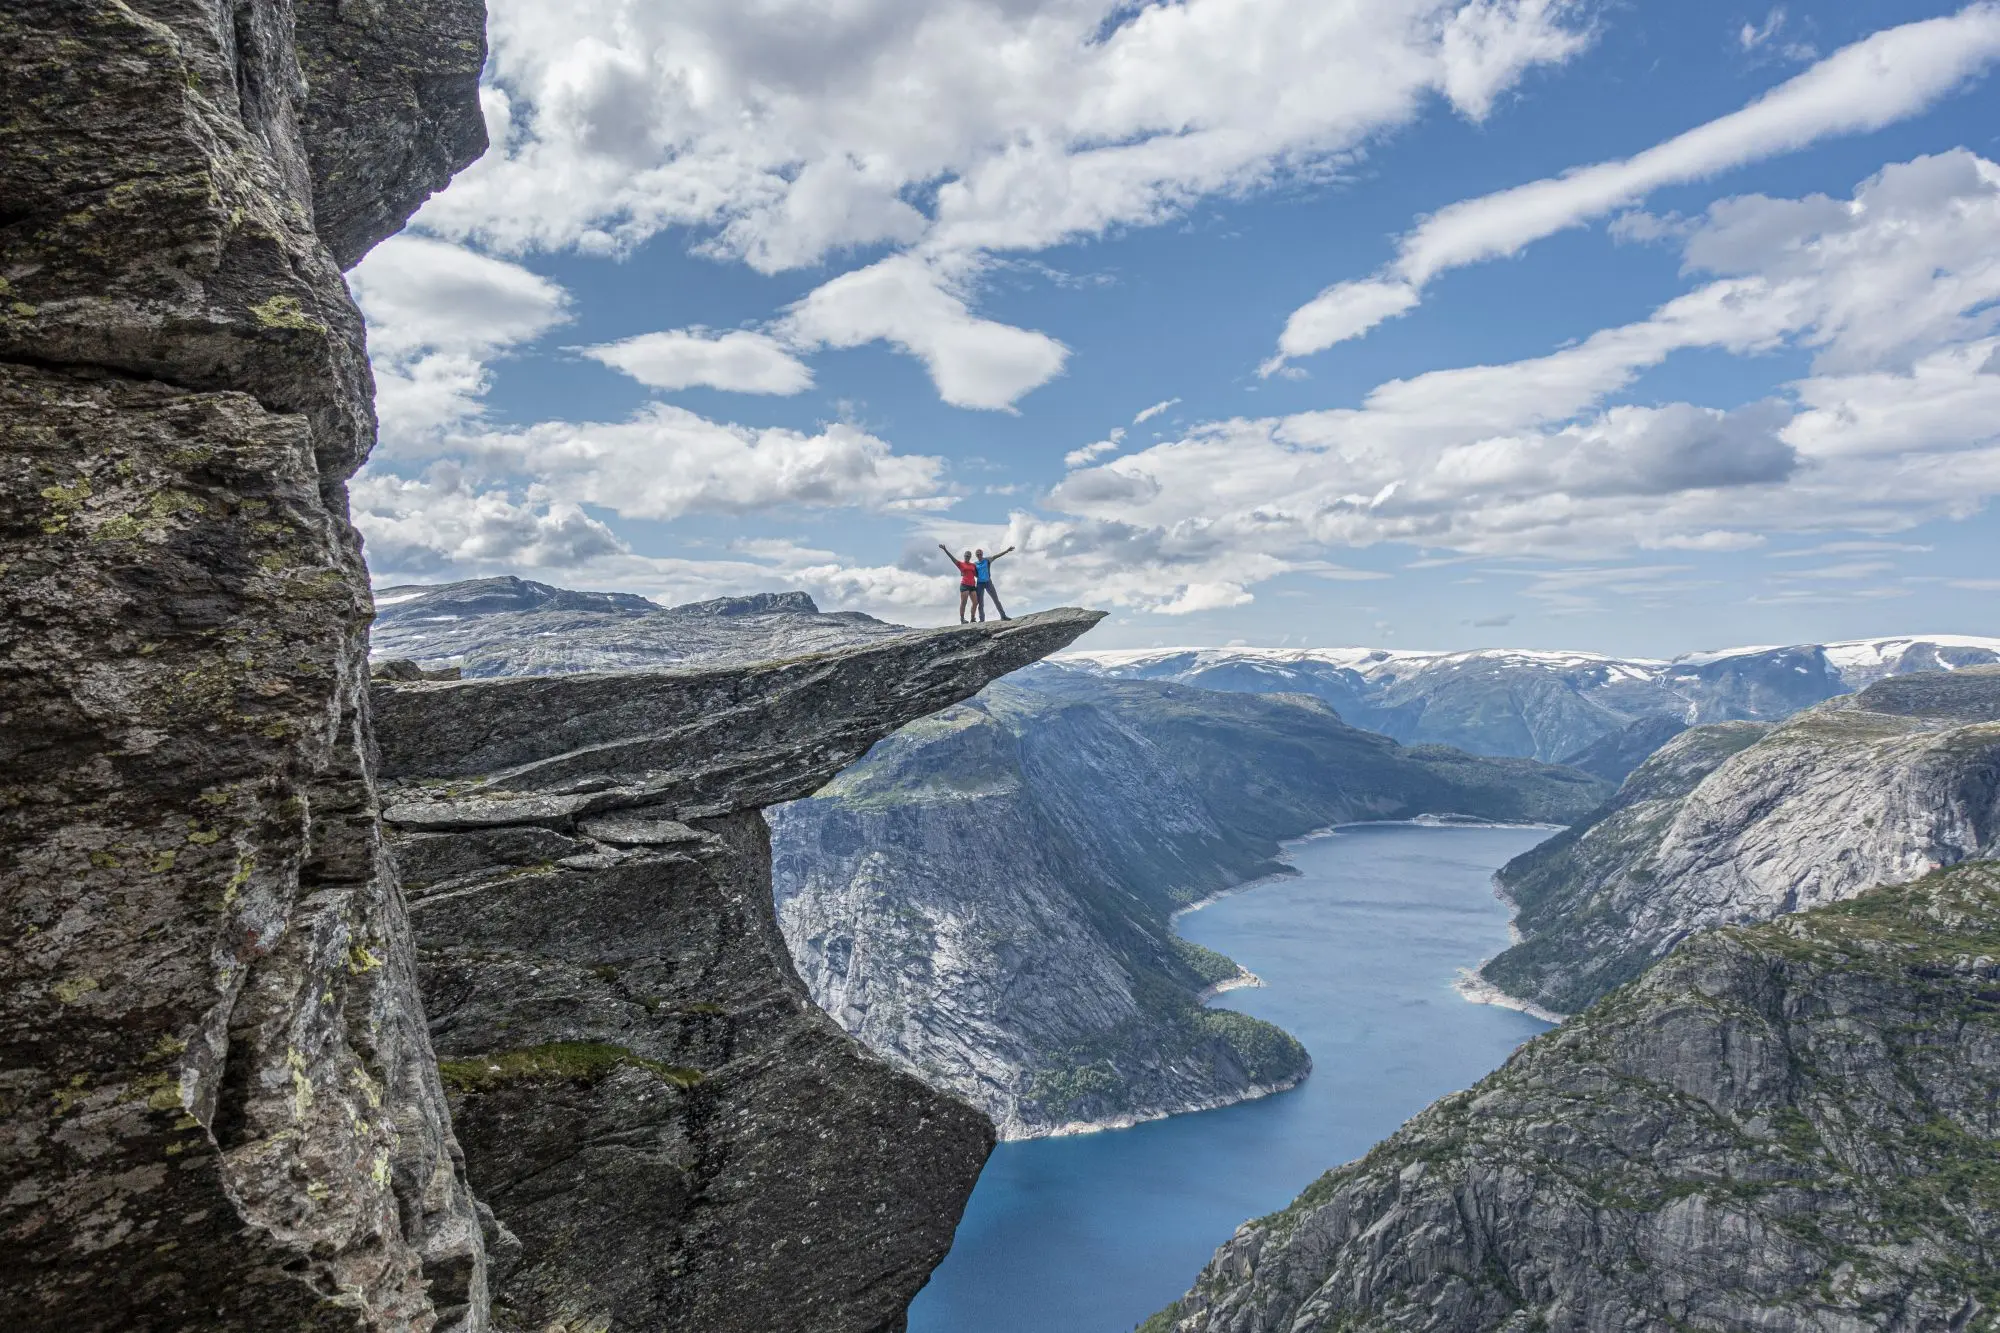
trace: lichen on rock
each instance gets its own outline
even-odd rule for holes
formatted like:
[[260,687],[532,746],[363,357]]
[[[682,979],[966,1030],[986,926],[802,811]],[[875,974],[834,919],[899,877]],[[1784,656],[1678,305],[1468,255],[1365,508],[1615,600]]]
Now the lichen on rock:
[[1331,1171],[1283,1211],[1247,1224],[1220,1249],[1187,1296],[1143,1326],[1143,1333],[1315,1333],[1332,1330],[1476,1333],[1538,1329],[1769,1330],[1773,1333],[1909,1333],[2000,1328],[2000,961],[2000,864],[1976,862],[1759,926],[1725,929],[1691,940],[1639,979],[1523,1049],[1498,1074],[1436,1103],[1358,1162]]
[[[0,894],[15,932],[0,948],[0,1028],[8,1055],[0,1075],[0,1270],[9,1327],[29,1330],[476,1329],[485,1326],[483,1223],[467,1189],[416,995],[404,906],[382,856],[368,757],[365,644],[370,595],[343,489],[373,441],[372,391],[357,314],[314,219],[313,192],[324,167],[300,113],[312,37],[289,4],[23,0],[0,13],[0,609]],[[374,114],[361,96],[321,107],[321,123]],[[385,68],[355,67],[354,88],[376,87]],[[454,11],[461,30],[477,35],[477,7]],[[357,187],[396,196],[405,186],[380,178]]]
[[1068,644],[1099,616],[1062,610],[1000,624],[883,636],[829,652],[745,666],[439,682],[378,681],[373,687],[392,843],[409,885],[424,995],[473,1184],[511,1238],[496,1274],[495,1320],[503,1330],[584,1327],[869,1333],[900,1327],[905,1307],[941,1257],[995,1135],[984,1116],[869,1054],[811,1003],[775,925],[764,805],[806,796],[896,727],[971,695],[993,678]]

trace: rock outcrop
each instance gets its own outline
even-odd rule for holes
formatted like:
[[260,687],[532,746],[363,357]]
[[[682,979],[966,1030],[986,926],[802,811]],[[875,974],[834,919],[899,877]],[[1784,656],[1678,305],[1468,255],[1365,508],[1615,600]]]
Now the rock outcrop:
[[1688,942],[1638,981],[1525,1047],[1495,1076],[1435,1104],[1359,1161],[1326,1174],[1287,1209],[1239,1229],[1184,1298],[1146,1324],[1142,1333],[1481,1333],[1537,1329],[1805,1333],[1988,1333],[2000,1324],[2000,864],[1972,863],[1760,926],[1726,929]]
[[2000,667],[1971,667],[1952,672],[1889,677],[1774,726],[1734,722],[1685,731],[1635,771],[1605,810],[1503,867],[1498,884],[1515,905],[1522,942],[1485,965],[1481,975],[1505,991],[1559,1012],[1572,1012],[1634,976],[1689,934],[1721,925],[1752,922],[1850,897],[1874,885],[1906,882],[1938,867],[2000,853]]
[[824,654],[742,667],[374,685],[387,820],[410,899],[423,992],[473,1185],[509,1234],[496,1254],[496,1322],[501,1329],[698,1329],[710,1333],[890,1333],[944,1251],[994,1137],[984,1116],[867,1054],[809,1001],[772,917],[770,850],[760,808],[807,795],[897,727],[971,695],[992,679],[1070,643],[1100,616],[1060,610],[1001,624],[896,634]]
[[1216,692],[1037,668],[900,733],[815,796],[772,812],[779,920],[815,1000],[876,1051],[990,1112],[1005,1137],[1033,1137],[1083,1125],[1118,1124],[1243,1100],[1296,1082],[1310,1066],[1297,1042],[1266,1022],[1199,1003],[1206,988],[1248,980],[1234,962],[1179,938],[1170,921],[1175,909],[1250,879],[1280,871],[1279,842],[1337,822],[1452,813],[1487,819],[1571,821],[1587,811],[1609,788],[1563,769],[1398,743],[1349,727],[1317,699]]
[[432,669],[457,669],[468,677],[632,670],[727,662],[741,664],[824,651],[903,632],[905,628],[856,612],[821,612],[807,594],[798,591],[725,598],[667,608],[632,594],[575,591],[509,576],[443,585],[386,587],[378,591],[374,646],[377,657],[404,657]]
[[[485,1326],[484,1247],[421,1015],[402,903],[382,857],[368,759],[365,644],[370,598],[343,486],[373,443],[372,390],[360,325],[339,270],[478,149],[470,131],[440,141],[431,126],[466,122],[484,41],[478,4],[392,7],[425,20],[387,44],[342,43],[382,5],[316,0],[283,0],[16,0],[0,12],[0,625],[0,896],[11,928],[0,952],[0,1268],[8,1327],[21,1330],[476,1329]],[[414,64],[424,64],[423,118],[395,119]],[[309,91],[301,72],[338,59],[344,74]]]

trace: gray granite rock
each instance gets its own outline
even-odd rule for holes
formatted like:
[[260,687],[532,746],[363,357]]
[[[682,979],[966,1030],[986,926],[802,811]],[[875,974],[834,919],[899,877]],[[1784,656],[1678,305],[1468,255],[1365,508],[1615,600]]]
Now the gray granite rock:
[[307,88],[302,124],[313,165],[313,203],[317,230],[341,268],[351,268],[374,245],[398,231],[424,200],[485,151],[488,142],[477,86],[486,53],[484,0],[294,0],[300,64]]
[[[364,658],[369,593],[342,487],[373,441],[372,392],[357,314],[312,215],[323,172],[301,123],[301,63],[290,5],[276,0],[19,0],[0,9],[0,625],[0,898],[11,926],[0,954],[0,1268],[10,1330],[480,1329],[485,1324],[483,1221],[468,1192],[418,1001],[404,907],[382,853],[369,771]],[[352,105],[322,115],[365,138],[386,67],[359,56],[348,71]],[[350,181],[353,191],[401,198],[401,182],[380,175]]]
[[1143,1326],[1142,1333],[1520,1333],[1533,1329],[1651,1333],[1987,1333],[2000,1319],[2000,865],[1983,861],[1756,927],[1726,929],[1690,941],[1636,982],[1523,1049],[1497,1074],[1432,1106],[1359,1161],[1329,1172],[1282,1212],[1247,1224],[1223,1246],[1187,1296]]
[[942,1254],[995,1136],[985,1116],[870,1055],[809,1001],[773,919],[770,846],[759,807],[808,794],[898,726],[976,693],[987,681],[1067,645],[1101,617],[1065,609],[1001,624],[904,633],[797,660],[674,671],[373,685],[389,823],[410,896],[424,995],[473,1184],[510,1238],[496,1287],[495,1320],[502,1329],[700,1329],[707,1333],[890,1333]]
[[1954,671],[1888,677],[1777,724],[1725,723],[1684,731],[1633,773],[1614,800],[1590,818],[1504,867],[1498,881],[1515,905],[1522,942],[1485,965],[1482,974],[1501,989],[1559,1012],[1574,1011],[1635,975],[1689,934],[1719,925],[1748,923],[1850,897],[1878,884],[1906,882],[1939,867],[2000,852],[2000,667],[1970,666]]

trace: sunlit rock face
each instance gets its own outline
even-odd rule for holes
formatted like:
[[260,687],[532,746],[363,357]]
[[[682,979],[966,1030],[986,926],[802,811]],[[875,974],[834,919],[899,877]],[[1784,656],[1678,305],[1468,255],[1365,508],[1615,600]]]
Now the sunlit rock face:
[[1724,929],[1689,941],[1637,981],[1524,1048],[1497,1074],[1433,1105],[1357,1162],[1330,1171],[1283,1211],[1243,1225],[1180,1301],[1142,1326],[1142,1333],[1317,1333],[1354,1329],[1444,1333],[1513,1333],[1533,1329],[1757,1329],[1783,1333],[1889,1333],[1991,1328],[2000,1297],[1990,1251],[2000,1227],[2000,1181],[1994,1173],[2000,1089],[2000,866],[1979,861],[1757,926]]
[[1636,974],[1682,938],[1717,925],[1749,923],[1851,897],[1875,885],[1910,881],[1936,868],[2000,853],[2000,667],[1889,677],[1777,724],[1729,723],[1693,728],[1672,740],[1629,777],[1617,797],[1592,818],[1502,868],[1498,882],[1517,907],[1521,943],[1484,966],[1483,976],[1508,992],[1561,1012],[1574,1011]]
[[906,632],[788,660],[648,672],[568,674],[374,686],[387,824],[410,898],[423,992],[473,1185],[505,1231],[495,1251],[495,1320],[502,1329],[634,1328],[865,1333],[901,1328],[905,1308],[941,1257],[995,1137],[985,1115],[872,1056],[810,1002],[773,919],[770,846],[760,809],[812,793],[882,737],[1073,641],[1101,617],[1067,609],[990,625]]
[[[483,57],[483,15],[477,3],[381,6],[270,0],[21,0],[0,13],[0,624],[0,893],[9,923],[0,984],[0,1269],[8,1328],[40,1330],[477,1329],[485,1326],[485,1252],[417,999],[407,925],[378,840],[364,681],[369,594],[343,486],[373,444],[372,388],[360,326],[339,271],[482,148],[472,84]],[[410,64],[426,65],[428,116],[405,115]],[[377,8],[425,17],[379,42]],[[402,142],[404,153],[333,150],[335,143]],[[307,81],[338,50],[342,81]]]

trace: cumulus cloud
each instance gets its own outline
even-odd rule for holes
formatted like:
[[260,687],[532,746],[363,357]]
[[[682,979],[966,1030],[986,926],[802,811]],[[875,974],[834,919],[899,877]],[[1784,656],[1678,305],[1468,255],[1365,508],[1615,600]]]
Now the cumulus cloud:
[[944,463],[939,457],[899,454],[880,438],[846,424],[829,424],[812,433],[782,428],[756,428],[713,421],[674,405],[655,402],[622,423],[545,421],[519,430],[488,432],[454,441],[465,457],[488,475],[531,477],[546,494],[632,518],[672,519],[693,513],[739,514],[788,506],[890,508],[950,500],[941,494]]
[[1069,349],[1050,336],[973,316],[958,282],[938,267],[909,256],[896,256],[845,274],[817,288],[789,311],[781,327],[789,338],[807,346],[854,347],[882,339],[921,359],[943,400],[958,407],[1009,410],[1018,398],[1061,373]]
[[[732,0],[587,0],[563,6],[496,0],[490,7],[491,84],[484,99],[493,149],[422,210],[419,228],[508,253],[537,248],[621,252],[672,226],[691,229],[702,252],[769,272],[811,266],[862,247],[886,246],[922,266],[963,274],[990,254],[1025,252],[1177,216],[1198,200],[1325,172],[1438,98],[1476,120],[1529,68],[1568,60],[1588,43],[1574,0],[1383,0],[1362,6],[1316,0],[1196,0],[1131,7],[1122,0],[880,0],[747,6]],[[948,401],[974,407],[1003,407],[1060,370],[1063,348],[1047,336],[974,318],[949,283],[927,296],[919,323],[906,327],[876,310],[877,297],[914,274],[907,268],[838,284],[808,305],[836,337],[888,341],[924,359]]]
[[1922,112],[2000,60],[2000,5],[1983,0],[1953,15],[1889,28],[1842,49],[1746,106],[1629,158],[1602,162],[1447,207],[1424,219],[1401,241],[1395,261],[1373,278],[1334,284],[1292,314],[1264,373],[1350,338],[1414,307],[1425,284],[1447,270],[1519,252],[1533,242],[1614,212],[1664,186],[1705,179],[1723,171],[1833,137],[1878,129]]
[[404,234],[383,241],[347,277],[367,322],[384,442],[390,448],[481,412],[481,399],[490,385],[486,364],[496,353],[533,340],[570,317],[570,296],[561,286],[518,265],[436,239]]
[[[756,6],[716,0],[661,6],[637,0],[592,0],[560,7],[494,0],[489,25],[495,87],[487,108],[496,149],[424,209],[425,226],[509,248],[570,245],[628,246],[672,224],[714,228],[714,247],[767,271],[811,264],[849,246],[907,243],[941,230],[952,249],[1031,249],[1114,225],[1153,221],[1207,192],[1253,184],[1283,167],[1348,151],[1382,128],[1410,119],[1426,94],[1439,93],[1475,119],[1529,67],[1570,59],[1587,41],[1559,0],[1392,0],[1346,7],[1305,0],[1196,0],[1133,9],[1113,0],[895,0]],[[912,201],[942,181],[927,212]]]
[[776,395],[797,394],[813,384],[812,371],[776,339],[766,334],[741,330],[715,334],[699,327],[644,334],[611,343],[577,348],[581,354],[628,375],[646,385],[665,390],[705,387],[734,392]]
[[356,523],[365,538],[371,565],[378,575],[424,576],[470,568],[574,569],[628,549],[606,526],[569,501],[527,502],[502,489],[481,489],[469,483],[456,464],[440,463],[418,480],[368,473],[356,479],[350,496]]
[[[1172,540],[1184,582],[1256,584],[1239,562],[1257,552],[1290,569],[1331,549],[1389,541],[1490,556],[1604,556],[1634,549],[1718,551],[1756,546],[1769,531],[1855,530],[1889,533],[1932,518],[1969,515],[2000,490],[2000,378],[1981,371],[2000,344],[2000,167],[1962,150],[1889,166],[1841,200],[1745,197],[1721,201],[1681,230],[1688,271],[1700,284],[1635,323],[1605,329],[1549,354],[1512,363],[1441,370],[1377,386],[1358,408],[1209,423],[1173,440],[1073,471],[1048,496],[1055,508],[1137,545]],[[1771,400],[1728,409],[1683,402],[1617,402],[1643,372],[1690,348],[1745,355],[1787,348],[1810,352],[1811,370]],[[1605,574],[1598,565],[1539,576],[1529,591],[1563,610],[1597,606],[1610,588],[1635,599],[1687,592],[1678,566]]]

